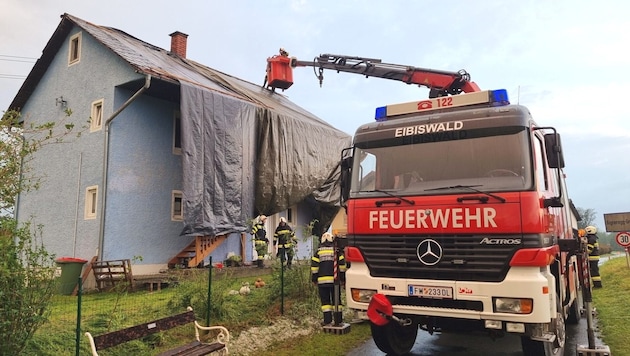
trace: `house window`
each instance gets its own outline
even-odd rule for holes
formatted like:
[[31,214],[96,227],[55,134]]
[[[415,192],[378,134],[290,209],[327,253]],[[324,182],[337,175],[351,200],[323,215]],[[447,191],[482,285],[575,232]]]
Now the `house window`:
[[287,222],[292,225],[295,225],[296,221],[297,209],[294,205],[294,207],[288,208],[286,212],[287,215],[286,216]]
[[174,221],[182,221],[183,219],[183,196],[181,191],[174,190],[173,192],[172,190],[172,199],[171,220]]
[[94,219],[96,218],[98,198],[98,186],[91,186],[86,188],[85,203],[85,214],[84,212],[85,219]]
[[101,100],[94,101],[92,104],[90,122],[90,132],[98,131],[102,128],[103,116],[103,105],[104,99],[99,99]]
[[173,154],[181,154],[181,116],[179,111],[176,111],[174,115],[173,126]]
[[72,65],[79,62],[81,53],[81,32],[78,33],[70,37],[69,46],[68,65]]

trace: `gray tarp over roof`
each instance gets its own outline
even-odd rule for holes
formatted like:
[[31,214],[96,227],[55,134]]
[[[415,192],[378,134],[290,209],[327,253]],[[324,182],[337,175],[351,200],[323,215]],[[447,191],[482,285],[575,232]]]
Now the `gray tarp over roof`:
[[[338,164],[342,149],[351,145],[350,136],[336,129],[313,116],[297,113],[282,107],[273,109],[260,107],[249,102],[182,82],[181,92],[182,145],[184,173],[184,196],[185,226],[182,235],[218,235],[231,232],[241,232],[246,230],[248,220],[261,213],[268,214],[276,213],[306,199],[311,203],[320,227],[329,225],[339,207],[339,187],[334,183],[338,175]],[[285,100],[280,94],[267,93],[274,96],[276,100]]]
[[[288,100],[284,96],[238,78],[231,76],[138,39],[118,29],[97,25],[64,13],[61,22],[10,107],[22,108],[75,25],[81,28],[125,61],[139,74],[153,76],[152,87],[159,87],[156,82],[180,85],[180,102],[182,129],[184,215],[185,219],[183,235],[214,235],[245,230],[249,219],[260,213],[271,214],[279,212],[303,200],[310,204],[322,226],[327,227],[338,207],[339,187],[333,183],[339,172],[336,168],[342,149],[351,145],[351,137]],[[265,58],[260,58],[261,79],[265,69]]]

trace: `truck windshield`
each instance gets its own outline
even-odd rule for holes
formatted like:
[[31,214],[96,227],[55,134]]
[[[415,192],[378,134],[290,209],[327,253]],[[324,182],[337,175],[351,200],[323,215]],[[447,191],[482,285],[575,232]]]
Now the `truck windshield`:
[[[443,187],[474,186],[483,191],[520,191],[532,189],[532,168],[528,130],[521,130],[510,134],[487,136],[478,136],[467,139],[397,145],[359,143],[355,145],[354,162],[351,195],[355,197],[369,195],[379,190],[388,190],[401,195],[430,195],[451,193]],[[463,192],[454,188],[452,192]]]

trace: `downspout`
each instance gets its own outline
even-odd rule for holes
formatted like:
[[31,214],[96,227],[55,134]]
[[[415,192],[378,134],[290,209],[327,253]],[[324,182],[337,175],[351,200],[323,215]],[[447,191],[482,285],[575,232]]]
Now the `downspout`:
[[109,146],[110,142],[109,131],[109,126],[113,120],[115,118],[134,101],[146,90],[150,87],[151,81],[151,75],[146,74],[145,77],[145,85],[135,93],[120,107],[109,117],[104,121],[105,131],[104,149],[103,160],[103,171],[102,180],[103,184],[102,189],[102,197],[100,206],[101,210],[98,250],[98,256],[99,260],[103,260],[103,253],[104,235],[105,225],[104,227],[106,209],[105,211],[107,192],[107,182],[108,164]]

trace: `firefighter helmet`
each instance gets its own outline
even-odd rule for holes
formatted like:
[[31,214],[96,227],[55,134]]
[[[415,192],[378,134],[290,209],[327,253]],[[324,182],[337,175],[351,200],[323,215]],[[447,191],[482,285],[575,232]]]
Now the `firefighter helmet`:
[[321,239],[321,243],[328,242],[333,242],[334,236],[334,235],[328,232],[326,232],[322,235]]
[[280,217],[279,222],[282,223],[286,223],[286,218],[282,217]]
[[593,226],[588,226],[585,228],[585,232],[588,234],[596,234],[597,232],[597,228]]

